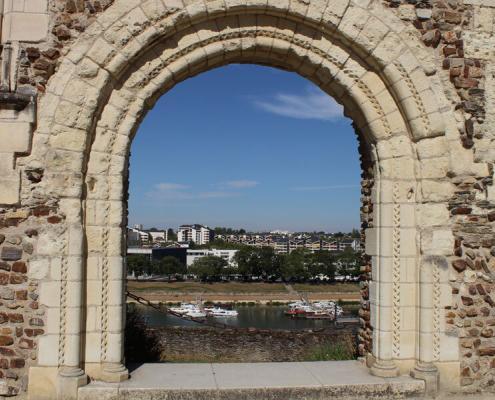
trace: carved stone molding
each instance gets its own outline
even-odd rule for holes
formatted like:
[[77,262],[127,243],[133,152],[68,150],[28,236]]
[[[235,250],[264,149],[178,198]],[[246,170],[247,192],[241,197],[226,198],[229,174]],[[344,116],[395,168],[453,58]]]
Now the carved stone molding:
[[392,266],[392,298],[393,302],[392,307],[392,341],[393,339],[392,348],[393,354],[395,358],[400,358],[400,330],[401,326],[400,309],[400,273],[401,261],[400,257],[401,251],[400,247],[401,245],[400,230],[401,220],[399,198],[399,186],[396,182],[393,187],[393,230],[392,235],[393,245]]

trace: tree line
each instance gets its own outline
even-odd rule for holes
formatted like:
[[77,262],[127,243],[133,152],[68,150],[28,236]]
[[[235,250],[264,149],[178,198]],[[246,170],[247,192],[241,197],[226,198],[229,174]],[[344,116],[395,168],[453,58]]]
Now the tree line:
[[170,278],[181,276],[187,274],[187,266],[177,258],[172,256],[166,256],[159,260],[150,260],[149,256],[136,254],[127,255],[127,268],[129,272],[133,272],[135,276],[150,275],[156,275],[167,276]]
[[360,272],[361,258],[360,253],[356,252],[349,248],[342,252],[338,253],[333,253],[326,251],[319,251],[313,253],[306,249],[297,249],[288,254],[277,254],[272,247],[263,247],[259,248],[251,247],[246,247],[237,252],[234,259],[237,264],[236,272],[245,279],[259,278],[263,280],[306,281],[322,278],[326,280],[333,280],[336,273],[353,276],[358,276]]
[[333,280],[336,274],[350,276],[360,276],[361,254],[349,248],[342,252],[334,253],[323,251],[312,253],[306,249],[297,249],[288,254],[276,254],[272,247],[254,247],[244,246],[236,253],[234,260],[236,267],[229,266],[226,260],[216,256],[208,256],[197,258],[189,268],[174,257],[168,256],[156,261],[152,261],[147,257],[140,255],[129,255],[127,259],[128,269],[138,276],[145,274],[165,276],[171,279],[182,279],[187,275],[195,277],[203,281],[217,281],[234,277],[240,277],[246,281],[254,280],[273,281],[279,280],[288,281],[306,281],[322,279],[327,280]]

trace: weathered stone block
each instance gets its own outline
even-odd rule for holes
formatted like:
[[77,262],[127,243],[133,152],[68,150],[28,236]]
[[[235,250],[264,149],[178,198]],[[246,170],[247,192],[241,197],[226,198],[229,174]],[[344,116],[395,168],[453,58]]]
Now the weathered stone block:
[[4,260],[7,261],[16,261],[21,259],[22,257],[22,249],[21,249],[17,247],[8,246],[4,246],[1,251],[0,257]]
[[10,176],[4,177],[0,177],[0,186],[2,189],[0,192],[0,205],[14,205],[19,203],[20,197],[20,182],[19,173],[11,172]]
[[49,17],[47,13],[36,13],[12,12],[5,15],[3,30],[5,40],[13,41],[32,42],[36,42],[43,41],[47,37],[48,31]]

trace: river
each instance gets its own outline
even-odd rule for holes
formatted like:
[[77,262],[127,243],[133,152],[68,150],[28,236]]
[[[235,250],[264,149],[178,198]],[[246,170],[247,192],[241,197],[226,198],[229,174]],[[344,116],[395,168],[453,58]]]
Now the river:
[[[333,322],[328,320],[317,320],[293,319],[284,315],[284,311],[288,310],[286,306],[255,305],[257,306],[236,306],[235,308],[239,314],[237,317],[223,318],[215,318],[214,320],[230,325],[234,327],[247,328],[290,330],[319,329],[333,326]],[[199,324],[173,316],[163,314],[149,307],[138,305],[138,307],[145,319],[148,326],[153,327],[186,326],[196,326]],[[355,310],[351,310],[344,308],[346,315],[355,315]]]

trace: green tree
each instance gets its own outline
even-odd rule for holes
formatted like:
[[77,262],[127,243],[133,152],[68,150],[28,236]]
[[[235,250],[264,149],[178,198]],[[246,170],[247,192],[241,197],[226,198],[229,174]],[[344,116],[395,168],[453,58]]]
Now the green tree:
[[208,244],[202,245],[197,245],[193,243],[193,247],[190,248],[199,249],[213,249],[211,248],[220,249],[240,249],[248,246],[243,244],[237,243],[232,243],[224,241],[220,239],[213,239],[215,240],[209,242]]
[[132,254],[127,256],[127,271],[132,272],[137,276],[143,275],[145,273],[149,274],[152,273],[152,264],[149,258],[149,256],[140,254]]
[[238,266],[238,273],[246,278],[251,277],[261,277],[265,279],[276,276],[280,276],[281,270],[281,261],[280,257],[276,255],[273,248],[269,247],[262,247],[260,248],[247,246],[243,246],[236,254],[234,258]]
[[282,263],[281,256],[277,255],[272,247],[263,247],[258,250],[257,248],[260,260],[262,277],[266,279],[271,277],[276,278],[280,277],[281,273]]
[[338,259],[340,263],[341,267],[339,272],[344,275],[358,276],[360,275],[361,257],[362,257],[361,252],[354,251],[351,247],[348,247],[338,255]]
[[353,229],[351,233],[351,237],[353,238],[357,238],[358,240],[361,236],[360,231],[356,229]]
[[310,253],[305,249],[296,249],[289,254],[285,256],[284,261],[282,265],[282,277],[286,280],[307,280],[310,276],[307,266],[307,260]]
[[167,231],[168,242],[169,241],[177,241],[177,235],[172,228],[169,228]]
[[189,270],[200,279],[204,281],[205,280],[219,280],[220,278],[225,272],[224,270],[227,265],[227,261],[220,257],[214,256],[204,256],[206,257],[196,258]]
[[237,229],[228,228],[224,227],[216,227],[212,230],[214,231],[216,235],[227,234],[227,235],[236,234],[245,234],[246,232],[246,230],[242,228],[237,230]]
[[156,267],[155,272],[161,275],[165,275],[169,277],[169,280],[173,276],[186,274],[187,270],[185,265],[180,262],[176,257],[170,256],[166,256],[156,262]]
[[247,246],[240,249],[234,256],[234,260],[237,264],[238,268],[238,273],[245,278],[253,276],[257,276],[261,275],[261,263],[259,257],[257,253],[257,248]]
[[335,261],[334,257],[330,252],[326,251],[319,251],[312,254],[307,257],[307,264],[308,270],[311,276],[314,277],[320,274],[328,276],[331,279],[333,279],[335,275]]

